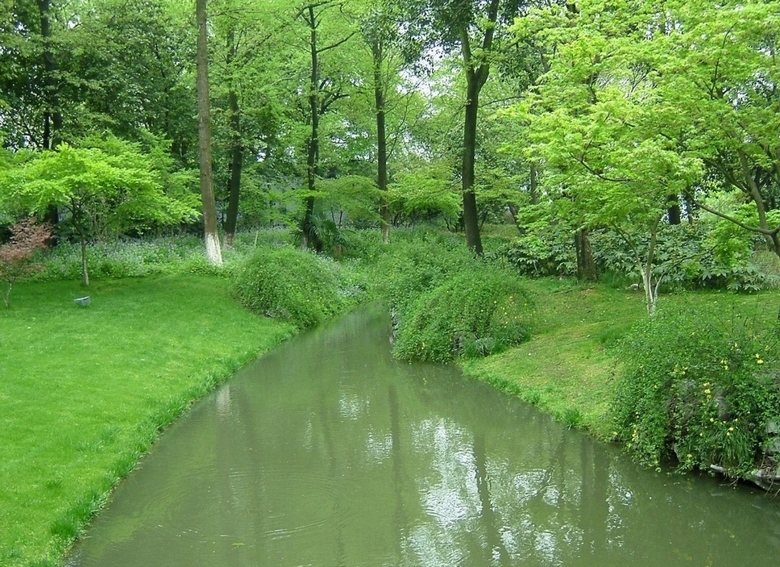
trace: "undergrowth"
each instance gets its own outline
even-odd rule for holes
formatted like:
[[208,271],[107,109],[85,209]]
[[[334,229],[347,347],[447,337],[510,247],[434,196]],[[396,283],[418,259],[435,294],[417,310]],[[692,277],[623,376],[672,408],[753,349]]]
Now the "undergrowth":
[[301,329],[313,327],[339,312],[361,295],[363,288],[358,278],[352,277],[344,267],[325,257],[290,247],[259,249],[233,272],[233,291],[242,304],[253,311],[269,317],[288,321]]
[[767,445],[774,443],[780,412],[780,366],[777,322],[768,317],[748,317],[736,313],[725,319],[707,313],[662,312],[638,326],[621,344],[623,367],[612,408],[618,434],[628,449],[642,463],[657,467],[662,460],[677,457],[680,470],[707,469],[713,464],[725,468],[733,478],[745,477],[764,458]]
[[445,362],[459,356],[470,358],[498,353],[529,338],[529,314],[531,310],[531,301],[520,280],[508,271],[475,261],[463,272],[452,276],[422,295],[414,302],[405,305],[398,327],[395,355],[401,359],[437,362]]

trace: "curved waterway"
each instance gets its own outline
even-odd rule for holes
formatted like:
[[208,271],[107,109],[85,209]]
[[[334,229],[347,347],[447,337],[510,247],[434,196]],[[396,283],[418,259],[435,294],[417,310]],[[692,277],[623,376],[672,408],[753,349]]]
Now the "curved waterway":
[[402,364],[390,358],[388,318],[377,312],[353,314],[328,327],[297,337],[238,373],[165,434],[137,471],[119,487],[112,501],[74,552],[68,565],[118,567],[457,566],[762,566],[775,562],[780,550],[780,502],[747,487],[736,489],[715,479],[669,475],[638,468],[615,449],[566,429],[538,411],[463,376],[453,367]]

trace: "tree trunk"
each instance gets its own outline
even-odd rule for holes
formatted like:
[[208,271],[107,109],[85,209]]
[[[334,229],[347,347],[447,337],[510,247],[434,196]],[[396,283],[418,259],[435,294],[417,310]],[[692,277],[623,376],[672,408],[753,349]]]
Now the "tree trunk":
[[86,287],[89,285],[89,280],[87,260],[86,249],[86,238],[84,235],[80,235],[81,265],[82,263],[82,285]]
[[575,234],[575,242],[577,262],[577,276],[579,280],[588,281],[596,281],[598,277],[595,261],[593,257],[592,251],[589,239],[588,230],[585,228],[581,228]]
[[304,214],[300,226],[302,237],[302,248],[313,248],[318,251],[322,251],[322,243],[314,223],[314,210],[315,200],[313,194],[316,189],[316,177],[318,172],[319,156],[319,66],[317,43],[317,25],[314,7],[311,5],[307,7],[308,16],[307,23],[310,29],[310,59],[311,65],[309,101],[311,120],[311,129],[307,147],[307,184],[310,195],[306,198]]
[[217,266],[222,264],[221,251],[217,229],[217,216],[213,185],[211,149],[210,108],[208,73],[207,28],[206,12],[207,0],[196,0],[196,17],[198,29],[197,52],[197,86],[198,108],[199,138],[200,182],[203,212],[206,253],[207,259]]
[[228,100],[230,115],[231,141],[231,156],[229,186],[229,199],[225,227],[225,241],[227,246],[232,246],[236,230],[240,196],[241,177],[243,161],[243,148],[240,127],[240,116],[238,102],[238,97],[233,89],[228,93]]
[[482,255],[482,245],[479,231],[476,199],[474,191],[475,172],[476,135],[479,99],[479,94],[482,86],[476,73],[471,69],[467,69],[467,97],[465,109],[464,132],[462,167],[463,217],[463,222],[465,230],[467,245],[475,254]]
[[480,47],[481,54],[477,61],[472,51],[468,23],[460,29],[461,48],[467,82],[467,97],[465,103],[464,133],[462,165],[463,218],[468,247],[477,255],[482,255],[482,245],[479,230],[479,221],[474,190],[475,172],[476,139],[480,91],[489,77],[489,65],[487,57],[491,50],[496,27],[500,0],[490,0],[487,10],[487,23]]
[[679,199],[678,195],[670,195],[668,198],[669,205],[667,209],[667,213],[668,221],[670,225],[677,225],[681,224],[681,209],[679,203]]
[[[52,49],[51,34],[51,27],[49,14],[51,6],[50,0],[37,0],[40,17],[41,35],[44,48],[43,54],[44,72],[44,101],[45,107],[43,119],[43,150],[53,150],[59,145],[62,126],[62,116],[59,106],[59,96],[56,75],[58,68]],[[59,211],[55,205],[50,205],[43,220],[56,227],[59,221]],[[56,238],[53,234],[48,242],[52,247],[58,243]]]
[[383,56],[382,41],[375,41],[372,47],[372,51],[374,67],[374,86],[377,132],[378,187],[380,191],[380,207],[382,240],[386,245],[389,241],[391,214],[387,197],[388,182],[387,167],[387,147],[385,101],[384,83],[381,72],[381,67]]

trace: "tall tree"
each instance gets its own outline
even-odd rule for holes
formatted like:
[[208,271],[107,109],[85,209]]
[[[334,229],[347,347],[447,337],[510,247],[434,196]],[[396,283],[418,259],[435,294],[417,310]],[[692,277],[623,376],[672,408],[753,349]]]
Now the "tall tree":
[[339,36],[323,44],[320,38],[324,17],[331,11],[341,9],[342,3],[333,0],[306,3],[296,14],[304,23],[309,33],[308,49],[309,53],[309,78],[307,88],[308,117],[310,130],[306,143],[307,163],[306,171],[308,194],[305,200],[303,213],[300,223],[303,247],[321,250],[322,246],[321,237],[318,233],[314,217],[315,196],[320,160],[320,118],[329,111],[334,102],[348,96],[340,82],[328,76],[323,77],[321,57],[324,53],[337,49],[352,38],[354,31],[345,31]]
[[420,14],[416,23],[411,25],[412,33],[417,35],[419,42],[430,46],[459,47],[461,54],[463,70],[466,79],[465,90],[461,167],[460,171],[463,202],[463,220],[468,247],[476,254],[482,254],[482,245],[479,230],[479,220],[475,191],[475,166],[478,122],[480,103],[480,94],[490,74],[491,62],[498,38],[503,35],[507,25],[513,21],[524,4],[523,0],[459,0],[455,1],[439,0],[410,1],[410,8]]
[[398,15],[390,2],[380,0],[371,4],[362,18],[361,35],[371,54],[371,81],[374,98],[374,108],[376,125],[377,169],[377,185],[380,192],[380,210],[382,239],[385,243],[389,242],[391,211],[387,195],[388,185],[388,137],[387,128],[388,92],[392,83],[389,74],[399,70],[398,50],[399,32]]
[[197,49],[197,85],[198,101],[200,184],[203,213],[206,253],[208,260],[217,265],[222,265],[221,250],[217,228],[217,218],[213,184],[211,144],[211,127],[208,71],[207,16],[207,0],[196,0],[196,18],[198,30]]

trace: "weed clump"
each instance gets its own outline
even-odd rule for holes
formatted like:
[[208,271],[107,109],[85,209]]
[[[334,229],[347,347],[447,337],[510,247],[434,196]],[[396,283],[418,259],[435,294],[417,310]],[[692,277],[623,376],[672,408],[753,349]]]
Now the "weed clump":
[[526,340],[530,337],[528,320],[531,309],[531,301],[520,280],[513,273],[476,261],[462,273],[450,277],[421,296],[401,314],[394,354],[401,359],[437,362],[447,362],[458,356],[467,357],[479,357],[497,353]]
[[235,294],[244,306],[263,315],[288,321],[300,329],[311,328],[343,309],[351,293],[342,286],[338,264],[321,256],[291,247],[284,247],[276,249],[260,249],[233,272],[233,287]]
[[661,313],[634,329],[621,345],[624,367],[618,382],[612,410],[618,436],[640,462],[656,467],[664,459],[676,457],[680,470],[707,469],[712,465],[725,469],[731,477],[746,477],[761,461],[774,460],[768,447],[780,442],[776,436],[780,415],[780,361],[778,357],[778,333],[775,324],[735,315],[725,322],[702,314]]

